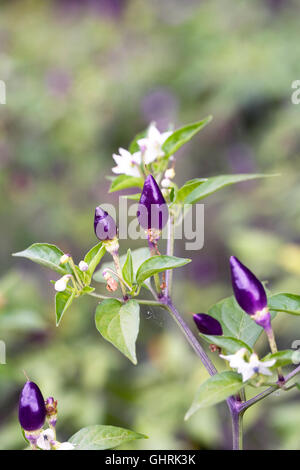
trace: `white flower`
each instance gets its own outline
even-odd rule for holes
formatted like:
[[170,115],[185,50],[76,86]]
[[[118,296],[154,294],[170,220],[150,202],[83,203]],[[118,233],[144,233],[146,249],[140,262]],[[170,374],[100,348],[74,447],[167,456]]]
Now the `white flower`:
[[82,260],[81,262],[80,260],[78,267],[79,265],[79,269],[83,272],[87,271],[89,267],[87,263],[86,262]]
[[161,186],[164,188],[169,188],[172,183],[170,179],[164,178],[161,182]]
[[65,275],[61,278],[56,281],[54,287],[56,291],[61,292],[65,290],[67,286],[69,280],[72,276],[70,274],[66,274],[68,275]]
[[74,450],[75,446],[72,444],[68,442],[65,442],[61,443],[57,443],[56,448],[56,450]]
[[151,123],[148,130],[146,137],[138,140],[137,142],[143,154],[145,164],[149,164],[158,158],[164,156],[164,152],[162,149],[163,144],[166,140],[173,132],[168,132],[160,133],[156,127],[155,123]]
[[52,446],[55,445],[55,438],[54,431],[51,429],[49,428],[44,431],[42,431],[42,432],[37,440],[37,445],[40,449],[45,450],[51,450]]
[[115,174],[125,174],[129,176],[139,177],[140,175],[139,169],[138,167],[141,163],[141,153],[139,152],[132,154],[128,151],[122,148],[119,148],[119,155],[113,153],[113,158],[118,166],[113,167],[112,170]]
[[244,347],[232,355],[220,355],[220,357],[226,360],[233,369],[237,369],[238,373],[242,374],[244,383],[256,374],[260,374],[269,376],[273,373],[268,369],[275,364],[276,360],[272,359],[268,361],[260,361],[256,353],[252,353],[248,361],[244,360],[247,351]]

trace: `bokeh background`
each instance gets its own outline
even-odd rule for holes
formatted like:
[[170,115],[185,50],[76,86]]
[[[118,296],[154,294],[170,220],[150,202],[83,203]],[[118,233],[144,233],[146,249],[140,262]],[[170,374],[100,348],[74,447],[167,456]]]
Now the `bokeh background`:
[[[126,148],[133,136],[154,120],[162,131],[170,125],[179,126],[213,114],[214,121],[180,152],[177,161],[177,181],[182,184],[186,179],[223,173],[264,172],[281,176],[238,185],[224,190],[205,201],[205,245],[201,251],[192,253],[193,263],[175,273],[175,301],[192,327],[191,313],[205,311],[212,304],[231,293],[227,258],[234,253],[255,270],[273,292],[285,291],[300,293],[300,196],[299,173],[300,161],[299,106],[291,104],[292,81],[300,78],[299,2],[291,0],[151,0],[99,0],[9,1],[0,2],[0,77],[7,85],[7,105],[0,105],[0,215],[1,225],[0,338],[7,343],[7,365],[0,365],[0,448],[5,449],[24,448],[24,443],[17,420],[18,395],[24,382],[23,369],[39,385],[45,396],[52,395],[59,401],[58,435],[62,441],[83,426],[96,423],[120,425],[147,434],[150,439],[126,445],[126,449],[221,449],[230,446],[230,425],[226,405],[200,411],[187,424],[182,421],[194,393],[206,374],[176,327],[161,311],[143,308],[141,329],[138,340],[139,365],[134,367],[100,336],[94,325],[95,301],[82,297],[66,314],[59,328],[55,327],[52,279],[57,277],[41,267],[10,255],[37,241],[52,242],[73,255],[77,262],[95,242],[92,223],[94,207],[102,202],[117,202],[117,194],[107,194],[113,161],[111,155],[121,146]],[[300,398],[299,391],[272,397],[248,411],[245,421],[245,448],[299,449]],[[275,326],[281,348],[289,348],[294,340],[300,339],[300,319],[277,315]],[[187,256],[180,242],[175,254]],[[135,244],[123,243],[122,251]],[[261,340],[259,350],[263,353],[265,346]]]

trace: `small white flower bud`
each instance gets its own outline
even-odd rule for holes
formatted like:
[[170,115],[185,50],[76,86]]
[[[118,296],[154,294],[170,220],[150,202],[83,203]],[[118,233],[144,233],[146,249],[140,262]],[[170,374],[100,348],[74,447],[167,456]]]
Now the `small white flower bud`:
[[60,264],[66,264],[69,260],[70,256],[69,254],[65,254],[61,256],[60,260]]
[[165,178],[169,179],[173,179],[175,176],[175,172],[174,168],[170,168],[166,170],[165,173]]
[[88,265],[85,261],[83,261],[83,260],[79,262],[79,269],[83,272],[87,271],[89,266]]
[[71,277],[71,275],[64,275],[64,276],[56,281],[54,286],[55,290],[59,292],[63,292],[66,289],[67,285],[68,282]]
[[163,188],[169,188],[171,184],[171,181],[168,179],[166,178],[162,180],[161,185]]

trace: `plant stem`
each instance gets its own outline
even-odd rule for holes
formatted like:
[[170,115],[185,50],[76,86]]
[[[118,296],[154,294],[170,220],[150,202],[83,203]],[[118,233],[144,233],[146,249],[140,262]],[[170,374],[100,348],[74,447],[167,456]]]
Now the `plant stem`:
[[128,299],[125,286],[123,280],[121,267],[118,253],[112,253],[112,255],[114,262],[117,274],[119,279],[123,297],[124,301]]
[[[164,304],[158,301],[149,300],[145,299],[135,299],[139,304],[144,305],[156,306],[159,307],[166,308]],[[93,292],[89,292],[88,295],[102,300],[113,299],[115,299],[121,302],[123,302],[123,299],[107,296]]]
[[[270,321],[270,324],[268,328],[265,328],[265,330],[269,343],[271,351],[273,354],[278,352],[277,346],[273,329]],[[277,370],[278,375],[278,379],[281,384],[284,384],[284,380],[282,371],[281,367],[278,367]]]
[[231,414],[232,424],[233,448],[233,450],[242,450],[243,448],[243,412],[239,411],[237,410],[232,410]]
[[[169,256],[173,256],[174,252],[174,220],[173,216],[169,215],[168,226],[168,232],[167,251],[167,255]],[[166,273],[166,289],[165,291],[167,296],[171,296],[172,286],[173,273],[172,271],[174,270],[167,270]]]
[[[273,393],[278,390],[282,389],[282,384],[280,384],[280,387],[278,384],[268,388],[264,391],[252,398],[246,401],[240,405],[240,410],[244,411],[254,404],[258,402],[267,396]],[[289,381],[295,376],[300,373],[300,366],[296,368],[290,373],[285,377],[283,379],[285,384]]]
[[200,358],[203,364],[211,376],[216,374],[217,370],[196,338],[188,326],[182,318],[170,299],[171,298],[164,298],[164,300],[162,299],[167,307],[173,318],[179,326],[182,331],[186,337],[188,341],[196,353]]

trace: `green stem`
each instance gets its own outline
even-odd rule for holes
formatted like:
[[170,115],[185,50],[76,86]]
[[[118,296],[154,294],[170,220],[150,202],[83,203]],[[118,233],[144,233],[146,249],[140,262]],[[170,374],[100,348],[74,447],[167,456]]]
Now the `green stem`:
[[[166,306],[164,304],[157,301],[148,300],[144,299],[135,299],[139,304],[143,305],[147,305],[161,307],[165,309],[166,309]],[[115,299],[121,302],[123,302],[123,299],[107,296],[99,294],[94,292],[89,292],[91,293],[86,293],[90,296],[103,300],[111,299]]]
[[232,424],[233,444],[233,450],[242,450],[243,448],[243,412],[234,411],[231,415],[232,419]]
[[118,253],[113,253],[112,255],[114,262],[117,274],[119,279],[123,297],[124,300],[127,300],[127,297],[126,288],[124,284],[123,279],[121,267]]
[[[272,326],[271,325],[267,328],[265,328],[265,330],[269,343],[271,351],[274,354],[278,352],[278,350],[276,342],[275,337]],[[284,382],[284,380],[282,371],[281,367],[277,367],[278,379],[281,384],[285,383]]]

